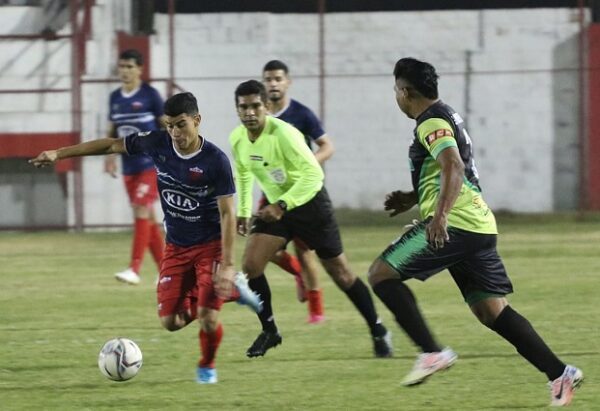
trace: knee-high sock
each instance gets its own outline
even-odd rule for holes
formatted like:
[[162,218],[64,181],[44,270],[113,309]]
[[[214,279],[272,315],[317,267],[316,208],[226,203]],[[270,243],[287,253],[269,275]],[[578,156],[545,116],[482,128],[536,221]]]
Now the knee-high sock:
[[506,306],[497,318],[491,328],[501,336],[512,344],[522,356],[540,371],[546,374],[549,380],[552,381],[557,378],[563,373],[565,366],[550,349],[535,330],[528,320],[515,311],[510,306]]
[[271,301],[271,293],[269,285],[265,275],[263,274],[257,278],[249,279],[248,284],[251,289],[258,294],[259,294],[263,302],[262,310],[258,315],[263,330],[269,332],[277,332],[277,327],[274,319]]
[[218,326],[214,333],[209,333],[201,329],[199,333],[200,346],[201,354],[201,358],[199,362],[199,366],[205,368],[215,368],[215,359],[218,348],[222,339],[223,333],[223,328],[220,322]]
[[350,288],[344,291],[349,298],[366,321],[370,329],[372,336],[377,337],[383,336],[387,331],[379,319],[372,299],[369,290],[359,277],[358,277]]
[[279,258],[276,263],[278,266],[287,272],[295,276],[300,276],[302,269],[299,259],[295,256],[288,253],[287,251],[283,250],[280,254]]
[[145,251],[149,245],[150,235],[150,227],[152,223],[147,218],[136,218],[134,224],[134,232],[132,245],[130,267],[134,272],[139,273]]
[[324,311],[323,307],[323,303],[322,290],[308,290],[307,294],[308,304],[308,310],[311,315],[323,315]]
[[149,248],[155,262],[160,268],[160,263],[163,257],[164,247],[164,240],[161,228],[159,224],[151,223],[150,234]]
[[441,351],[440,347],[435,341],[421,313],[418,308],[415,297],[409,288],[400,279],[389,279],[381,282],[373,287],[375,293],[394,315],[399,325],[423,352],[434,352]]

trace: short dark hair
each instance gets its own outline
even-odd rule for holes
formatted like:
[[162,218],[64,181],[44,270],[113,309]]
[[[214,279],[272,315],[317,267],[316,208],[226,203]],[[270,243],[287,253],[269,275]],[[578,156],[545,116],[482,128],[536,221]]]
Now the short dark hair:
[[127,49],[120,53],[119,58],[119,60],[134,60],[136,64],[136,65],[141,66],[143,65],[143,57],[141,53],[137,50],[135,49]]
[[408,58],[402,58],[396,62],[393,73],[396,79],[401,78],[407,81],[415,90],[428,99],[438,99],[438,84],[437,80],[439,77],[431,64],[410,57]]
[[263,74],[265,71],[282,70],[283,70],[286,75],[289,73],[288,67],[286,64],[279,60],[271,60],[264,65],[263,70]]
[[167,99],[164,105],[164,113],[168,116],[175,117],[181,114],[186,114],[192,116],[197,115],[199,111],[197,103],[197,100],[193,94],[189,92],[185,92],[176,94]]
[[263,84],[256,80],[249,80],[239,84],[235,91],[235,103],[237,107],[239,96],[246,96],[254,94],[258,94],[260,97],[262,102],[265,103],[267,102],[267,93],[265,88]]

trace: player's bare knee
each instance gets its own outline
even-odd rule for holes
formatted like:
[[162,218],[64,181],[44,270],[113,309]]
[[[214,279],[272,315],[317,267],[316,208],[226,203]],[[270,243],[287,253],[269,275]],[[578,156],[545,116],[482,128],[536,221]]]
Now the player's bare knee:
[[354,284],[356,277],[348,268],[342,265],[336,265],[338,264],[327,267],[327,271],[330,276],[333,280],[341,289],[346,290],[350,288]]
[[389,266],[377,258],[371,265],[368,271],[367,275],[368,281],[371,287],[373,287],[383,281],[391,278],[395,278],[397,274],[391,272],[391,270]]
[[179,324],[178,325],[175,316],[166,316],[160,318],[161,326],[168,331],[173,332],[178,330],[181,328]]
[[470,306],[471,310],[476,317],[482,324],[491,329],[493,329],[494,324],[497,318],[503,310],[508,304],[505,298],[501,297],[499,298],[493,297],[495,298],[488,298],[473,304]]
[[198,313],[198,320],[200,323],[200,325],[205,332],[212,333],[216,331],[219,323],[218,318],[218,311],[213,309],[205,308],[201,308]]
[[492,329],[494,324],[495,318],[494,318],[488,314],[490,313],[477,312],[479,313],[475,313],[476,318],[480,321],[479,322],[488,328]]

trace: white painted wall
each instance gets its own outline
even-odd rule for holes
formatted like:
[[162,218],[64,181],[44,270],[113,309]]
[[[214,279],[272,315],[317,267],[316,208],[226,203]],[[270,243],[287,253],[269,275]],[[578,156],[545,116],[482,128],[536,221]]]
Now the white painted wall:
[[[573,186],[577,179],[576,147],[578,106],[576,36],[579,29],[576,9],[534,9],[518,10],[367,13],[326,14],[325,128],[335,141],[336,153],[326,166],[328,188],[336,207],[379,209],[385,193],[393,189],[411,187],[406,154],[414,123],[402,115],[395,105],[391,72],[398,57],[411,56],[429,61],[439,69],[441,97],[468,120],[485,197],[493,209],[534,212],[573,207],[574,200],[557,204],[555,193],[563,185]],[[230,130],[237,125],[233,96],[235,85],[250,78],[259,78],[264,62],[275,57],[289,64],[294,81],[291,92],[294,97],[318,111],[318,16],[258,13],[176,15],[176,82],[197,96],[203,117],[202,133],[229,153],[227,140]],[[84,161],[85,208],[86,224],[127,223],[132,220],[121,181],[102,175],[102,160],[95,158]],[[105,78],[114,73],[115,42],[112,31],[123,22],[126,12],[118,9],[118,2],[103,0],[95,7],[93,39],[88,43],[89,78]],[[85,138],[97,138],[105,133],[107,93],[117,84],[85,86],[83,100]],[[152,77],[168,76],[167,15],[156,15],[156,34],[152,40]],[[54,130],[68,124],[68,109],[59,115],[53,114],[63,103],[40,106],[23,127]],[[0,128],[14,123],[7,121],[30,104],[8,102],[0,99]],[[6,65],[6,55],[0,52],[0,68]],[[52,64],[58,74],[64,67]],[[468,53],[472,72],[468,74]],[[30,66],[27,60],[15,64]]]
[[[406,150],[412,137],[413,122],[402,115],[395,104],[391,71],[397,58],[411,56],[432,62],[440,72],[440,96],[468,119],[485,196],[493,208],[520,211],[551,211],[554,207],[554,140],[566,137],[555,133],[555,111],[561,97],[553,94],[558,59],[562,68],[577,68],[577,54],[572,52],[556,59],[557,46],[577,35],[579,28],[575,10],[561,9],[370,13],[348,13],[328,14],[325,21],[326,57],[325,127],[336,143],[336,153],[327,165],[327,185],[336,206],[378,209],[386,192],[410,185]],[[218,144],[227,148],[227,135],[237,122],[233,104],[233,90],[241,80],[259,77],[262,65],[271,58],[279,58],[288,63],[295,79],[291,95],[318,110],[318,18],[314,15],[287,15],[260,13],[233,14],[178,15],[176,21],[176,75],[179,83],[197,95],[204,115],[203,132]],[[163,76],[167,74],[166,44],[167,18],[162,14],[156,18],[158,33],[153,64],[156,75]],[[569,139],[574,139],[578,98],[576,82],[571,82],[566,102]],[[470,81],[467,73],[467,52],[472,52]],[[469,88],[470,110],[466,107],[465,87]],[[576,72],[568,70],[561,75],[577,79]]]

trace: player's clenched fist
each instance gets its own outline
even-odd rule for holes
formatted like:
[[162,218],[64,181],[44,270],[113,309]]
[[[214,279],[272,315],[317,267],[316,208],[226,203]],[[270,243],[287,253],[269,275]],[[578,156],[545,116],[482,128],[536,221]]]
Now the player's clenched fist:
[[388,211],[393,210],[389,217],[392,217],[398,214],[406,211],[413,207],[417,203],[417,199],[416,195],[414,191],[406,192],[398,190],[399,191],[394,191],[386,195],[386,198],[384,202],[384,210]]
[[32,164],[36,167],[43,167],[52,164],[58,160],[57,150],[48,150],[41,153],[35,158],[29,160],[28,162]]

